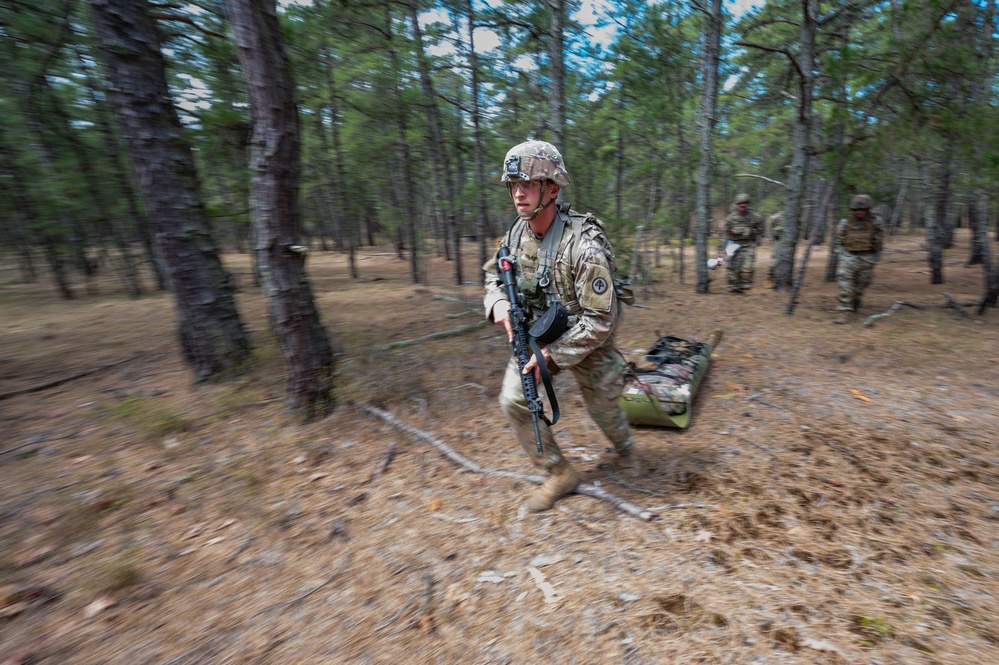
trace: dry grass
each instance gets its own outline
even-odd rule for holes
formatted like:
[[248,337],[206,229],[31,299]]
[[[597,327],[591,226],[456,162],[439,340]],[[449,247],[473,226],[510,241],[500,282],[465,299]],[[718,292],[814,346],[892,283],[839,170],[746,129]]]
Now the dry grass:
[[[135,360],[50,389],[0,401],[1,450],[21,449],[0,456],[0,657],[43,644],[31,663],[783,663],[983,663],[995,661],[999,523],[997,464],[999,326],[996,311],[964,321],[944,306],[944,291],[965,303],[980,297],[981,268],[963,268],[965,245],[947,255],[946,285],[930,287],[918,237],[892,238],[862,314],[883,313],[898,299],[918,303],[868,327],[832,325],[835,286],[821,281],[825,252],[815,254],[802,301],[793,318],[779,314],[785,295],[758,289],[747,296],[696,295],[664,266],[648,309],[630,309],[619,337],[623,350],[637,354],[662,332],[705,339],[714,327],[726,330],[687,431],[642,429],[636,435],[654,473],[630,486],[596,469],[591,460],[605,447],[570,378],[560,378],[560,441],[586,478],[662,515],[660,522],[642,523],[588,497],[571,496],[546,515],[522,514],[523,483],[469,474],[356,407],[367,402],[382,406],[487,466],[530,471],[495,403],[508,348],[493,328],[386,352],[375,347],[475,321],[466,304],[431,298],[435,293],[478,302],[477,286],[449,287],[450,269],[436,258],[431,285],[408,285],[408,267],[384,248],[361,253],[361,280],[350,281],[342,255],[312,255],[309,272],[326,324],[341,350],[340,406],[332,418],[307,426],[288,419],[281,404],[283,369],[244,255],[225,258],[244,286],[239,305],[257,348],[258,371],[232,384],[194,388],[178,356],[168,295],[130,301],[103,284],[104,295],[60,302],[47,285],[15,285],[10,272],[0,273],[0,393],[15,390],[136,355]],[[54,639],[49,639],[102,596],[118,603]],[[386,473],[368,483],[391,442],[397,452]],[[546,602],[531,567],[556,589],[555,602]]]

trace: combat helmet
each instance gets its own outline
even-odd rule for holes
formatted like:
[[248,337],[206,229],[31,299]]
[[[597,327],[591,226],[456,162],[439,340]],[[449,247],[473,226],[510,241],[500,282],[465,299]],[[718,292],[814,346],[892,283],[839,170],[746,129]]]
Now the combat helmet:
[[734,201],[736,205],[743,203],[747,203],[747,204],[751,202],[751,196],[747,193],[743,192],[737,194]]
[[552,144],[542,141],[527,141],[511,148],[508,152],[504,161],[504,171],[500,182],[507,183],[520,180],[526,181],[537,180],[542,181],[551,180],[561,188],[570,185],[570,179],[559,151]]
[[869,210],[872,206],[872,200],[870,196],[865,194],[860,194],[853,197],[848,208],[852,210],[865,209]]

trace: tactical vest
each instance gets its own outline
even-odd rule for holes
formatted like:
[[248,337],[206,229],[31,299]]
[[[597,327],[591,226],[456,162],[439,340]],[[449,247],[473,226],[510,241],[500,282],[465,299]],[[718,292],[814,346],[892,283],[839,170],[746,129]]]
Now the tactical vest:
[[[554,268],[559,252],[565,226],[570,224],[572,231],[572,238],[567,248],[571,265],[575,265],[584,231],[584,223],[588,226],[587,234],[592,236],[603,248],[611,270],[616,295],[619,301],[625,304],[634,304],[635,298],[627,280],[618,274],[613,251],[601,221],[592,215],[569,214],[568,204],[562,204],[557,210],[555,219],[541,242],[531,239],[521,247],[521,241],[528,221],[520,218],[513,223],[507,240],[511,254],[518,257],[519,270],[518,287],[536,317],[560,298],[555,288]],[[572,311],[578,303],[563,303]]]
[[731,238],[736,241],[756,241],[756,236],[753,224],[754,220],[750,213],[744,216],[738,215],[731,228]]
[[868,217],[867,219],[859,220],[855,218],[846,220],[846,226],[843,239],[843,247],[846,251],[853,252],[867,252],[874,251],[875,228],[874,219]]

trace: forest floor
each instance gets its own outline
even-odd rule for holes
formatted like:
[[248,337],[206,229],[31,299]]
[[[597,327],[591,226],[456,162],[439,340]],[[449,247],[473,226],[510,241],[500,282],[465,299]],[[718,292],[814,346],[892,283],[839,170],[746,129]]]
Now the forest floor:
[[[533,473],[496,403],[509,346],[495,326],[473,328],[457,336],[391,349],[379,346],[481,321],[479,286],[451,286],[452,266],[435,257],[425,286],[409,283],[409,266],[385,246],[359,252],[360,279],[349,279],[344,254],[311,253],[308,268],[319,307],[340,355],[339,408],[322,422],[303,425],[284,414],[282,361],[244,255],[226,255],[225,264],[239,277],[241,313],[257,349],[257,371],[234,383],[194,387],[175,340],[172,299],[164,294],[129,300],[108,277],[97,294],[61,301],[49,284],[21,285],[8,264],[0,278],[0,663],[76,664],[335,663],[733,663],[935,663],[951,665],[996,662],[999,634],[999,310],[964,316],[943,295],[968,306],[982,297],[982,268],[966,266],[967,234],[957,246],[946,252],[945,285],[930,286],[922,236],[891,237],[857,320],[835,326],[835,284],[823,281],[827,250],[815,251],[795,315],[782,314],[787,295],[762,288],[768,247],[757,258],[758,287],[744,297],[724,294],[724,275],[712,272],[711,295],[695,295],[689,248],[686,285],[679,284],[667,253],[652,293],[626,312],[618,344],[635,361],[661,332],[705,341],[715,328],[725,332],[696,401],[689,430],[639,428],[635,437],[652,471],[640,480],[626,483],[593,461],[608,445],[587,415],[572,377],[557,379],[563,414],[556,435],[585,480],[659,515],[648,523],[589,496],[571,495],[546,514],[526,514],[522,504],[531,482],[468,471],[445,458],[436,447],[365,409],[375,405],[487,468]],[[900,299],[922,307],[903,307],[865,327],[864,317],[885,312]],[[472,245],[466,245],[466,280],[479,278]],[[14,396],[9,393],[76,376],[72,380]]]

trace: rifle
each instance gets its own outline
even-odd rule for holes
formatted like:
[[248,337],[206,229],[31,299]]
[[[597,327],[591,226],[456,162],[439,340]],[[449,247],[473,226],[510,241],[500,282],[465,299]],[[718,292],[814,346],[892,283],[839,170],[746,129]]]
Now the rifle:
[[[516,258],[510,256],[509,247],[505,243],[499,247],[497,254],[497,263],[498,271],[510,303],[509,314],[513,329],[512,349],[519,369],[523,392],[531,414],[538,454],[544,454],[539,427],[539,419],[543,421],[550,427],[558,421],[560,412],[545,360],[535,337],[530,333],[527,314],[520,301],[520,295],[514,280],[514,266]],[[523,374],[523,370],[530,360],[532,354],[536,359],[553,413],[551,421],[546,417],[538,391],[534,373]]]

